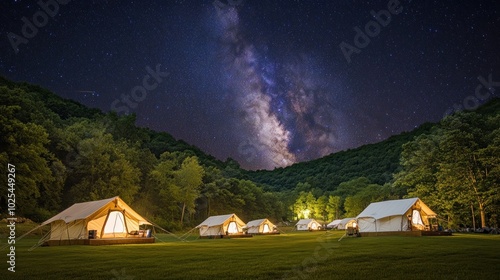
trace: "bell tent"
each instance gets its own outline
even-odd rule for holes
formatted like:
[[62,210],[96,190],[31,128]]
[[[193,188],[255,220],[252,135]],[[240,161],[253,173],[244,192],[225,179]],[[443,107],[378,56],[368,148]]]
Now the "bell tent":
[[372,203],[357,216],[359,232],[386,232],[401,231],[424,230],[429,229],[429,218],[435,218],[436,214],[418,198],[410,198],[408,199],[392,200]]
[[321,225],[316,220],[312,219],[302,219],[298,221],[296,225],[295,225],[297,230],[302,231],[313,230],[317,230],[321,229]]
[[[140,225],[150,225],[152,224],[136,212],[121,199],[117,195],[116,197],[95,201],[76,203],[63,211],[42,223],[40,226],[50,225],[50,232],[45,240],[47,245],[82,244],[89,244],[88,239],[124,239],[136,237],[146,237],[143,231],[139,230]],[[87,242],[75,242],[78,240],[87,240]],[[155,242],[153,238],[148,238],[153,240],[148,242]],[[139,243],[146,243],[144,240]]]
[[208,218],[197,226],[200,236],[217,236],[226,235],[243,234],[243,228],[246,224],[234,214],[229,214],[227,215],[221,215],[208,217]]
[[271,233],[275,231],[275,225],[272,223],[267,219],[258,219],[260,220],[255,220],[251,221],[246,224],[245,228],[248,234],[266,234]]

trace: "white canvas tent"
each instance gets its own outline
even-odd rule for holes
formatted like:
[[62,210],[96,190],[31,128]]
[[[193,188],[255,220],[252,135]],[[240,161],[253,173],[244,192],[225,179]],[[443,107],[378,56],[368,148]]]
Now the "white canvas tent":
[[257,219],[259,220],[254,220],[247,223],[245,227],[245,228],[249,234],[259,234],[272,233],[276,226],[267,219]]
[[338,227],[338,226],[341,221],[340,219],[337,219],[331,222],[332,223],[327,224],[327,228],[333,229]]
[[47,240],[61,240],[88,239],[90,230],[95,230],[95,234],[94,238],[115,238],[128,237],[130,232],[139,231],[139,226],[145,224],[151,225],[147,220],[137,213],[120,198],[116,197],[95,201],[79,203],[73,205],[51,218],[41,224],[41,226],[50,224],[51,230]]
[[246,224],[234,214],[229,214],[227,215],[211,216],[197,226],[200,236],[215,236],[219,235],[242,234],[243,232],[243,228]]
[[337,229],[341,229],[343,230],[348,228],[349,227],[356,227],[356,218],[343,218],[339,223],[337,227]]
[[436,214],[418,198],[411,198],[407,199],[393,200],[372,203],[357,216],[358,227],[360,232],[381,232],[400,231],[425,230],[429,225],[428,219],[436,217]]
[[310,230],[317,230],[321,229],[321,224],[316,221],[317,220],[311,219],[302,219],[298,221],[296,225],[295,225],[297,230],[305,231]]

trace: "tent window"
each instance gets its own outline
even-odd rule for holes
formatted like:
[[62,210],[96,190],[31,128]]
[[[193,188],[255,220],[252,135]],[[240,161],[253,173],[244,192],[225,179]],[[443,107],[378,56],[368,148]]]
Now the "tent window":
[[268,224],[264,224],[263,229],[263,233],[269,233],[270,231],[269,225]]
[[229,223],[228,226],[227,232],[230,234],[233,234],[238,233],[238,230],[236,222],[233,221]]
[[119,211],[113,211],[109,213],[109,215],[106,224],[104,228],[104,234],[113,233],[126,233],[125,221],[123,213]]

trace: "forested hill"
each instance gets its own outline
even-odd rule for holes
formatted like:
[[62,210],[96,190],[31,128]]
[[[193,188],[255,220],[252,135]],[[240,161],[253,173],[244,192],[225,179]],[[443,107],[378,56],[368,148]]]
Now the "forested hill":
[[[14,164],[17,176],[11,192],[16,196],[16,214],[41,222],[74,203],[119,196],[158,224],[173,229],[195,224],[209,215],[235,213],[246,219],[254,219],[264,216],[282,218],[285,205],[277,205],[278,199],[271,193],[267,193],[253,182],[236,178],[239,168],[234,160],[221,161],[195,147],[164,132],[159,132],[135,126],[135,115],[119,116],[114,113],[104,113],[96,109],[91,109],[71,100],[64,99],[41,87],[21,82],[16,82],[0,77],[0,165],[5,167],[9,164]],[[5,187],[0,196],[0,212],[6,214],[7,190]]]
[[[291,190],[295,188],[298,183],[307,183],[314,188],[319,188],[325,191],[334,191],[340,183],[345,182],[361,177],[367,178],[372,183],[383,185],[392,181],[393,175],[401,170],[400,159],[403,144],[408,143],[421,134],[429,133],[433,127],[439,125],[434,123],[425,123],[412,131],[399,134],[377,143],[365,145],[358,148],[339,152],[328,155],[322,158],[306,162],[297,163],[291,166],[270,171],[266,170],[250,171],[245,171],[245,177],[255,182],[263,184],[276,191]],[[497,98],[480,107],[474,112],[484,115],[491,115],[500,113],[500,99]]]
[[[16,193],[16,214],[41,222],[74,203],[119,196],[141,213],[162,226],[172,229],[190,228],[211,215],[235,213],[245,221],[267,217],[275,221],[287,221],[310,217],[324,220],[357,215],[371,202],[405,197],[409,195],[423,197],[434,210],[444,213],[450,224],[469,223],[471,202],[482,211],[481,222],[498,223],[500,215],[500,196],[498,189],[500,182],[500,99],[493,99],[473,112],[455,114],[436,124],[424,124],[413,131],[394,136],[384,141],[329,155],[319,159],[269,171],[247,171],[240,168],[237,162],[231,159],[222,161],[181,140],[177,140],[166,132],[159,132],[135,126],[135,115],[119,116],[115,113],[105,113],[62,98],[41,87],[24,83],[16,83],[0,77],[0,166],[14,164],[16,171],[15,188],[4,188],[0,197],[0,213],[5,213],[7,192]],[[477,173],[477,177],[463,178],[463,165]],[[459,164],[455,164],[459,154],[465,155]],[[457,193],[451,193],[448,186],[453,186]],[[479,199],[472,202],[464,198],[474,197]],[[439,199],[434,193],[444,194]]]
[[319,159],[295,164],[285,168],[278,168],[272,171],[264,170],[245,172],[250,180],[266,185],[274,190],[291,190],[299,183],[307,183],[316,188],[322,189],[326,191],[334,191],[340,183],[345,182],[361,177],[367,178],[370,182],[382,185],[391,181],[393,175],[400,167],[399,160],[403,144],[407,143],[417,136],[430,131],[434,124],[426,123],[413,131],[390,137],[386,140],[378,143],[365,145],[358,148],[334,153]]
[[[102,120],[108,124],[114,126],[113,133],[116,138],[123,138],[135,142],[140,141],[144,147],[149,149],[158,157],[165,152],[185,151],[197,156],[202,164],[209,166],[224,167],[225,163],[212,156],[205,153],[195,146],[189,144],[182,140],[178,140],[166,132],[157,132],[147,128],[135,127],[135,114],[122,117],[121,118],[112,113],[106,115],[100,110],[87,107],[73,100],[62,98],[48,90],[42,87],[23,82],[14,82],[0,76],[0,86],[6,86],[10,89],[21,89],[27,96],[18,96],[14,102],[18,105],[24,105],[22,109],[28,109],[33,115],[37,112],[42,113],[39,117],[38,121],[45,119],[57,119],[61,121],[78,118],[85,118],[94,121]],[[30,98],[30,103],[21,102],[24,97]],[[4,103],[10,100],[3,100]]]

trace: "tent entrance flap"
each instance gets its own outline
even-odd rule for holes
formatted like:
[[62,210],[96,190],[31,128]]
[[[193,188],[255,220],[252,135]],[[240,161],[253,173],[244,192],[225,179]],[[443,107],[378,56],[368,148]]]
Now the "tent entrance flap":
[[413,210],[412,217],[412,224],[416,225],[420,225],[424,226],[424,224],[421,217],[420,212],[417,210]]
[[263,233],[269,233],[271,231],[268,224],[264,224],[263,229]]
[[113,235],[122,235],[127,233],[127,228],[126,224],[125,217],[122,211],[110,211],[107,216],[105,224],[103,228],[103,234],[106,235],[110,234]]
[[238,233],[238,229],[237,225],[235,221],[231,221],[228,225],[227,232],[229,234],[234,234]]

